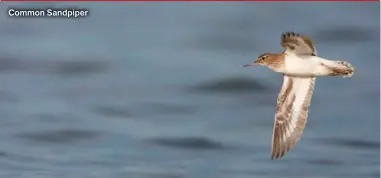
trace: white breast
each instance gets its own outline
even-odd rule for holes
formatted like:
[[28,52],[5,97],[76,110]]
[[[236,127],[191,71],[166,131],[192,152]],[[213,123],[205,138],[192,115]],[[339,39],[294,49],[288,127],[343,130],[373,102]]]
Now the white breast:
[[316,68],[319,64],[319,59],[313,56],[312,56],[304,58],[305,57],[302,58],[296,55],[292,54],[286,54],[285,63],[284,73],[286,74],[300,76],[311,76],[314,72]]

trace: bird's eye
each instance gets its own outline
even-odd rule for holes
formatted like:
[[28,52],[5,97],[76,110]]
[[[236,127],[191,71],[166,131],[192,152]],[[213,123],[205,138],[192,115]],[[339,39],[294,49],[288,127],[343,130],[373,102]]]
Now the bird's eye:
[[264,60],[265,58],[266,57],[261,57],[261,60]]

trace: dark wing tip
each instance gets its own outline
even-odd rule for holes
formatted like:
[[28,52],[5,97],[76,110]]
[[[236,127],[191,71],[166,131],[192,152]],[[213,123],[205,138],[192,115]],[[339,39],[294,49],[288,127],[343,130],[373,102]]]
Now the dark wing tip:
[[[281,37],[281,41],[280,42],[281,46],[285,47],[290,41],[294,41],[293,38],[296,39],[294,38],[302,36],[298,33],[293,32],[289,31],[290,32],[286,32],[282,33]],[[292,45],[288,47],[293,48],[295,48]]]
[[279,153],[277,154],[272,153],[271,158],[271,160],[279,160],[284,157],[284,154]]
[[275,160],[279,158],[278,157],[276,153],[272,152],[271,155],[271,160]]
[[289,31],[290,32],[286,32],[282,33],[282,39],[284,39],[288,38],[302,36],[298,33],[297,33]]

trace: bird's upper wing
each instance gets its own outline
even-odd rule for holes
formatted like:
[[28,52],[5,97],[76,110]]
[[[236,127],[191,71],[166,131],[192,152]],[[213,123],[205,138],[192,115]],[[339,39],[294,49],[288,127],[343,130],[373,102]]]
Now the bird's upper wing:
[[281,39],[281,45],[284,49],[285,47],[285,52],[291,52],[297,55],[311,55],[316,56],[317,54],[315,47],[313,42],[309,37],[292,32],[286,32],[282,34]]
[[283,83],[277,102],[277,106],[273,131],[272,140],[271,159],[275,159],[283,157],[290,149],[294,147],[296,143],[300,138],[304,129],[305,125],[307,121],[309,107],[314,87],[315,81],[315,77],[304,78],[292,77],[284,75]]

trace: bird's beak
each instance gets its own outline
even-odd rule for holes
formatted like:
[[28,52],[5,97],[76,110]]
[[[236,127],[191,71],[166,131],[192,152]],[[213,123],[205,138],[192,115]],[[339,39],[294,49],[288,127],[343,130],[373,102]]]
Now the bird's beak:
[[256,65],[258,63],[256,61],[248,64],[243,65],[243,67],[247,67]]

